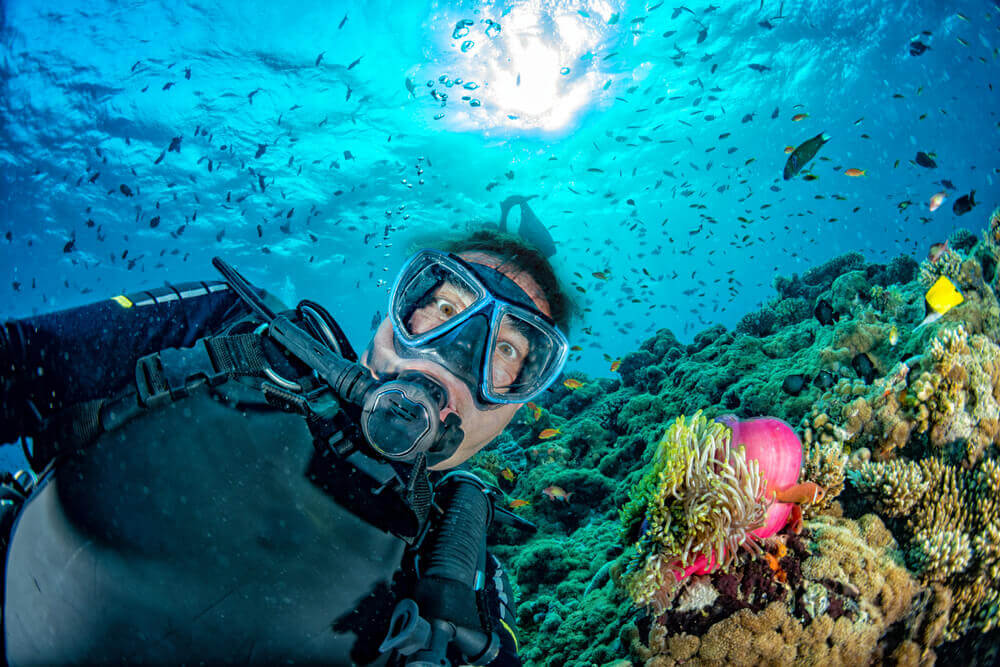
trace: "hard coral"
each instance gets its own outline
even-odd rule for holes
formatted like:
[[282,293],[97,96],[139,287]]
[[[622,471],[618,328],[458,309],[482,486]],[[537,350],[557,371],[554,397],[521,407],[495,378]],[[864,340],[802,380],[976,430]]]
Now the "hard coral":
[[927,434],[931,445],[939,450],[953,443],[963,443],[965,465],[970,466],[976,462],[990,443],[1000,444],[1000,348],[985,336],[980,334],[969,336],[963,326],[944,330],[932,341],[926,360],[929,368],[918,375],[910,385],[908,404],[916,422],[918,432]]
[[1000,490],[1000,467],[994,459],[982,459],[971,472],[930,457],[917,463],[900,461],[863,464],[850,474],[852,483],[864,494],[874,499],[877,505],[887,516],[900,518],[907,560],[926,585],[937,582],[947,585],[952,591],[953,601],[942,637],[951,641],[973,629],[986,631],[997,627],[1000,610]]
[[[892,536],[877,517],[869,514],[858,521],[825,517],[806,524],[812,535],[812,553],[802,565],[801,594],[794,598],[771,602],[758,612],[746,607],[711,625],[707,631],[697,636],[654,623],[645,642],[634,625],[622,632],[622,641],[645,666],[684,665],[870,664],[894,648],[890,641],[909,646],[907,637],[890,639],[889,627],[907,617],[919,587],[898,561]],[[809,616],[797,618],[797,608]],[[934,653],[922,651],[932,659]]]

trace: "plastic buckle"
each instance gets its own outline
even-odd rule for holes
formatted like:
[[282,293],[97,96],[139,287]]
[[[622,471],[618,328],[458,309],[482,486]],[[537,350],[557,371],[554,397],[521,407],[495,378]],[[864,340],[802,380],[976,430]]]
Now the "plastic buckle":
[[199,340],[192,348],[168,348],[139,359],[136,368],[136,381],[140,402],[148,407],[157,407],[171,401],[188,396],[191,390],[205,381],[211,386],[218,385],[226,379],[228,373],[217,371],[208,350],[206,340]]

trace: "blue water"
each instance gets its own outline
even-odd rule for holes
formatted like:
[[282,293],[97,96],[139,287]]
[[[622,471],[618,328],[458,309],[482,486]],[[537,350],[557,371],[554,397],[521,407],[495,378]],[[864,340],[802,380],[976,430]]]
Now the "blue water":
[[[584,350],[567,367],[610,376],[605,355],[619,358],[659,327],[669,327],[684,341],[714,322],[728,326],[772,295],[772,277],[800,271],[842,252],[857,250],[874,260],[905,252],[919,259],[959,225],[979,232],[998,198],[998,55],[1000,9],[987,3],[790,1],[691,3],[689,12],[670,3],[572,2],[303,2],[46,2],[15,0],[1,6],[0,154],[0,257],[0,316],[9,317],[64,308],[171,281],[215,278],[209,259],[218,254],[290,303],[307,296],[328,306],[358,348],[367,342],[376,311],[384,313],[387,290],[414,237],[463,229],[469,221],[497,221],[500,201],[510,195],[539,195],[529,203],[557,240],[557,270],[586,312],[568,336]],[[832,137],[810,169],[819,179],[782,181],[785,149],[822,132]],[[926,205],[944,178],[955,184],[943,206],[932,214]],[[978,207],[962,218],[952,211],[953,201],[975,188]],[[911,57],[909,41],[922,30],[930,51]],[[936,170],[914,164],[917,150],[936,154]],[[153,162],[179,136],[180,148]],[[468,35],[456,35],[456,23],[468,19]],[[848,167],[867,171],[858,179],[843,175]]]

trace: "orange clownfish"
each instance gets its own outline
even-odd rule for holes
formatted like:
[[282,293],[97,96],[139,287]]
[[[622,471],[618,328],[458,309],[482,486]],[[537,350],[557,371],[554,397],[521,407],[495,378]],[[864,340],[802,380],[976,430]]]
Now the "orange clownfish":
[[561,433],[560,429],[556,428],[549,428],[542,430],[539,434],[539,439],[544,440],[552,438]]

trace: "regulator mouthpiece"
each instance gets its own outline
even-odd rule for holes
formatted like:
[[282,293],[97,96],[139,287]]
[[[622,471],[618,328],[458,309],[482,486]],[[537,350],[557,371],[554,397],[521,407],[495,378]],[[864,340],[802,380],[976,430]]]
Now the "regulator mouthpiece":
[[444,387],[421,373],[409,371],[390,381],[372,388],[365,397],[362,410],[361,424],[363,433],[371,446],[381,455],[391,460],[402,461],[413,461],[422,453],[426,454],[429,466],[452,456],[463,438],[457,415],[449,415],[444,423],[438,416],[447,403],[447,393]]

